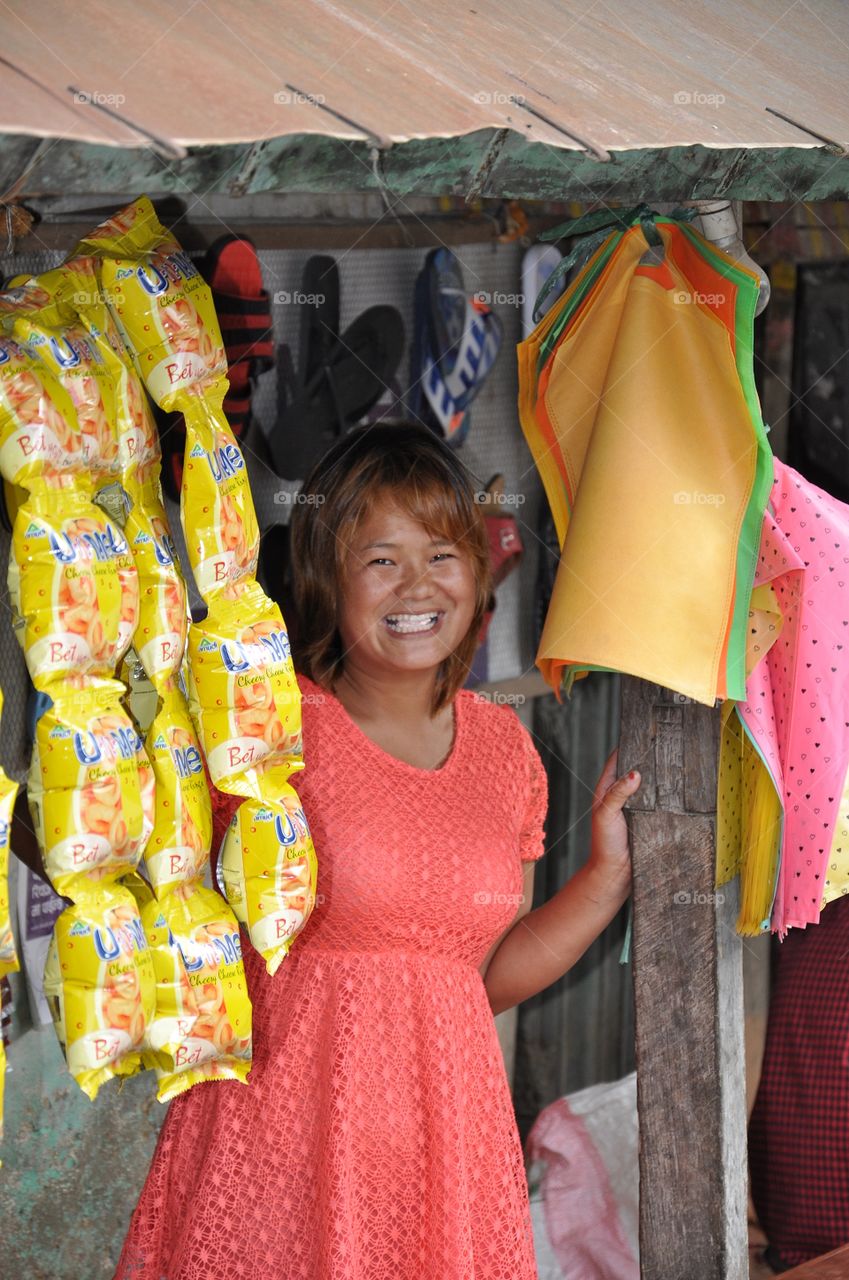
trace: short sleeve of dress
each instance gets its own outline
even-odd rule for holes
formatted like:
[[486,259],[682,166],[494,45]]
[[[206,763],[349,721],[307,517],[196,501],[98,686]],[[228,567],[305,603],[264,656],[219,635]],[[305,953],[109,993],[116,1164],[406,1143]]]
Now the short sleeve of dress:
[[522,746],[525,759],[524,763],[527,781],[525,795],[525,805],[520,836],[520,854],[522,862],[539,860],[545,850],[545,823],[548,806],[548,784],[547,775],[540,756],[527,730],[520,725]]

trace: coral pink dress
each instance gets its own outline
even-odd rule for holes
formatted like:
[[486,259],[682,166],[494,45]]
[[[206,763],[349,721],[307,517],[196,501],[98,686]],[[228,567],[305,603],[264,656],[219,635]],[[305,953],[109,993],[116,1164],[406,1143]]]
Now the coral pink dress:
[[541,856],[547,796],[545,772],[529,735],[513,712],[462,690],[455,700],[455,734],[451,753],[438,770],[418,769],[387,754],[364,735],[337,699],[301,676],[306,769],[295,778],[319,856],[318,900],[313,914],[274,979],[245,940],[245,963],[254,1016],[254,1060],[249,1084],[211,1081],[173,1100],[117,1269],[116,1280],[470,1280],[536,1280],[536,1269],[522,1153],[499,1043],[479,967],[493,942],[511,923],[522,891],[522,862]]

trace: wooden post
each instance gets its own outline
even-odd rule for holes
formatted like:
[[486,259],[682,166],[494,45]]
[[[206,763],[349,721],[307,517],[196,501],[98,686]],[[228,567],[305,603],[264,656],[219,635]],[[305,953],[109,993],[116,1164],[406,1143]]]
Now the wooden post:
[[640,1244],[642,1280],[742,1280],[748,1277],[746,1109],[741,941],[734,931],[737,908],[736,885],[714,890],[715,805],[720,713],[653,684],[623,675],[619,772],[638,767],[643,783],[628,807],[634,872],[632,960],[634,985],[640,1143]]

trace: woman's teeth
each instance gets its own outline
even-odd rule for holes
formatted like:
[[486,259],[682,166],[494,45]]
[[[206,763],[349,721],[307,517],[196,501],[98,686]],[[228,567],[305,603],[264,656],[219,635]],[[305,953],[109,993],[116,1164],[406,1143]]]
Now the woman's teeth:
[[386,616],[385,621],[388,627],[394,631],[401,633],[414,633],[429,630],[435,625],[438,619],[438,612],[422,614],[402,614]]

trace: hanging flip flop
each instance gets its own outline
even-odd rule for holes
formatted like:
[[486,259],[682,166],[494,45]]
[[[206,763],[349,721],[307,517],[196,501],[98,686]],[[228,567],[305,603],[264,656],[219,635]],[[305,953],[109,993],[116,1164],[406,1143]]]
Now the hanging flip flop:
[[413,415],[441,434],[453,448],[462,444],[468,432],[470,419],[467,411],[492,368],[499,351],[502,334],[500,322],[489,306],[480,299],[467,297],[459,262],[450,250],[440,249],[429,252],[416,284],[415,309],[416,328],[411,359],[411,387],[406,401]]
[[298,396],[284,409],[269,437],[269,447],[277,474],[289,479],[304,479],[314,463],[346,429],[354,424],[375,404],[391,381],[399,365],[404,349],[404,325],[400,314],[394,307],[378,305],[364,311],[333,344],[324,361]]

